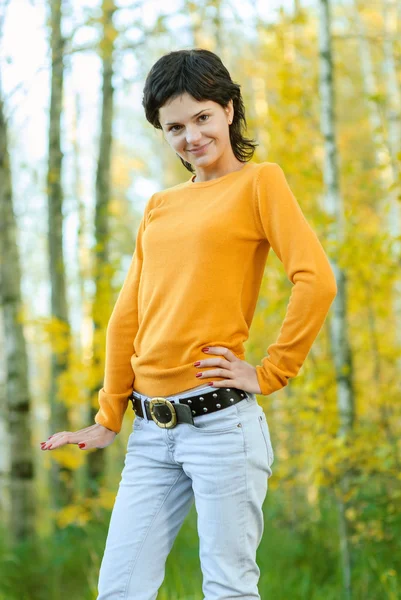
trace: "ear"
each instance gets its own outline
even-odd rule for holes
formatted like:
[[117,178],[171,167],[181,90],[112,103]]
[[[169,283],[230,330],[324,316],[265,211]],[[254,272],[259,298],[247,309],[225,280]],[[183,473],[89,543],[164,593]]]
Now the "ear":
[[229,123],[232,123],[234,116],[233,101],[231,98],[230,100],[225,108],[226,112],[227,112],[228,120]]

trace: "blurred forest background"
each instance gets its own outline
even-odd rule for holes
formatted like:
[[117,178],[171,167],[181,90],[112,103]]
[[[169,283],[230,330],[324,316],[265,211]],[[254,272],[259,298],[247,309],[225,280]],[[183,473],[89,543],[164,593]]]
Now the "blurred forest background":
[[[395,600],[401,598],[401,286],[400,175],[401,153],[401,2],[393,0],[328,2],[225,0],[119,0],[2,0],[0,4],[0,501],[0,600],[95,600],[100,562],[134,415],[129,403],[122,431],[109,448],[82,452],[74,445],[43,453],[38,443],[57,431],[81,429],[93,423],[103,376],[106,326],[133,254],[137,228],[147,199],[155,192],[191,177],[157,131],[146,121],[141,105],[143,83],[151,66],[162,54],[182,48],[203,47],[217,52],[242,90],[250,135],[260,143],[253,160],[279,163],[304,213],[321,240],[336,273],[338,293],[325,324],[299,374],[285,389],[258,400],[266,412],[276,458],[265,504],[265,533],[258,551],[261,600]],[[257,365],[279,333],[292,287],[277,256],[270,254],[247,349],[247,362]],[[202,600],[196,517],[194,506],[170,553],[159,600]]]

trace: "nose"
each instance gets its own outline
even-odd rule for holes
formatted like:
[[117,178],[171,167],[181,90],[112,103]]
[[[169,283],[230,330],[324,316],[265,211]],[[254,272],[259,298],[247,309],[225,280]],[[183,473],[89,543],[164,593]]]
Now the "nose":
[[195,126],[189,126],[188,128],[187,126],[186,137],[187,145],[192,148],[192,144],[196,144],[202,139],[202,135],[199,129]]

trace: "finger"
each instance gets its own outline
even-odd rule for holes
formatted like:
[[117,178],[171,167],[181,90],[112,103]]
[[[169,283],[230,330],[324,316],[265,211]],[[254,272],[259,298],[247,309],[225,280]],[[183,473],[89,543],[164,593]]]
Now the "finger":
[[234,378],[235,377],[234,373],[230,370],[226,368],[216,368],[214,369],[208,369],[201,372],[202,374],[198,379],[200,380],[205,378],[214,377]]
[[237,358],[235,354],[229,349],[225,347],[219,346],[212,347],[210,346],[206,352],[208,354],[216,354],[223,355],[225,359],[229,361],[229,362],[233,362],[238,359]]
[[204,359],[200,362],[202,364],[197,367],[202,368],[206,366],[220,366],[220,367],[229,369],[230,368],[227,362],[224,358],[207,358],[209,359]]
[[41,449],[44,450],[53,450],[57,448],[61,447],[65,445],[74,443],[78,443],[78,441],[75,442],[71,440],[71,438],[65,435],[59,436],[61,435],[58,436],[48,440],[45,442],[41,444]]
[[76,444],[80,441],[83,441],[88,435],[88,431],[82,435],[79,431],[76,432],[66,432],[63,434],[58,434],[52,438],[47,441],[46,445],[46,449],[54,449],[62,446],[68,444]]
[[85,432],[93,430],[96,426],[96,424],[95,424],[93,425],[92,425],[82,429],[75,432],[64,431],[62,432],[57,432],[53,434],[49,437],[47,441],[52,440],[52,443],[59,440],[61,436],[65,436],[64,435],[76,433],[77,434],[84,434]]
[[50,436],[49,437],[47,441],[49,442],[51,440],[52,443],[60,439],[60,438],[73,433],[74,432],[65,431],[61,431],[63,432],[57,432],[53,434]]
[[41,445],[42,446],[42,450],[51,450],[66,444],[69,443],[68,439],[68,435],[64,434],[57,434],[52,437],[52,438],[47,440],[46,442]]
[[57,432],[51,435],[48,439],[53,438],[57,436],[60,436],[65,434],[69,432],[63,431],[61,432]]
[[44,449],[48,449],[50,444],[53,444],[66,434],[67,432],[60,432],[55,434],[54,434],[48,438],[49,439],[44,442],[41,442],[41,448]]
[[233,380],[220,380],[222,381],[217,381],[209,382],[209,385],[215,387],[225,387],[231,389],[238,388]]
[[[96,445],[99,440],[104,440],[104,427],[100,430],[96,426],[96,424],[75,432],[59,432],[45,442],[41,443],[42,450],[52,450],[67,444],[74,444],[79,445],[80,443],[85,445],[80,449],[85,449],[97,447],[103,447],[108,444],[103,444],[103,443]],[[96,435],[89,435],[92,431],[97,431]]]

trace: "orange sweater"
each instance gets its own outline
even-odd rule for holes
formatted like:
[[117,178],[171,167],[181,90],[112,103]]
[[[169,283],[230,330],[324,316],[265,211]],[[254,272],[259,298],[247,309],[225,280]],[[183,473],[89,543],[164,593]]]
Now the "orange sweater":
[[[194,176],[179,185],[154,193],[148,201],[137,233],[136,246],[129,270],[113,310],[107,327],[104,387],[99,392],[99,409],[94,421],[119,433],[132,389],[149,396],[167,396],[199,386],[193,362],[206,358],[201,349],[205,346],[226,346],[239,358],[245,360],[244,343],[248,338],[268,254],[271,247],[282,263],[288,278],[293,284],[285,318],[276,341],[267,347],[267,354],[255,368],[262,395],[267,395],[287,385],[289,379],[296,376],[321,328],[337,291],[334,274],[320,241],[305,218],[280,166],[271,162],[256,163],[248,162],[239,170],[209,181],[193,182]],[[220,379],[202,377],[202,383]]]

